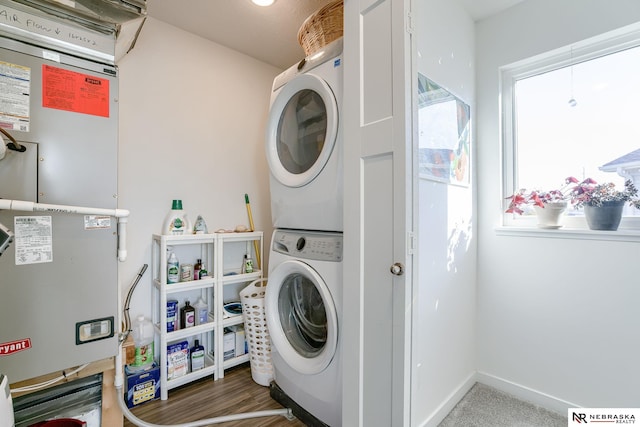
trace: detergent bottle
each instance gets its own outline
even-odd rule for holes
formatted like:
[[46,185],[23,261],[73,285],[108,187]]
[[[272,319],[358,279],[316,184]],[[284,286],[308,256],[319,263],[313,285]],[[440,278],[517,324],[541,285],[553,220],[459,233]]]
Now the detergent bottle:
[[204,346],[200,345],[199,340],[195,338],[194,345],[190,350],[190,357],[191,371],[194,372],[204,368],[205,366],[205,353]]
[[193,306],[195,310],[196,315],[195,316],[195,325],[199,325],[204,324],[208,322],[208,304],[204,301],[202,297],[199,297],[197,301]]
[[129,366],[133,371],[142,370],[152,365],[154,361],[154,330],[152,322],[144,317],[144,315],[139,315],[136,319],[132,326],[132,333],[134,342],[135,354],[134,362]]
[[182,206],[182,200],[178,199],[174,199],[172,202],[172,209],[166,216],[163,227],[162,234],[167,235],[183,235],[192,234],[192,228],[187,215]]

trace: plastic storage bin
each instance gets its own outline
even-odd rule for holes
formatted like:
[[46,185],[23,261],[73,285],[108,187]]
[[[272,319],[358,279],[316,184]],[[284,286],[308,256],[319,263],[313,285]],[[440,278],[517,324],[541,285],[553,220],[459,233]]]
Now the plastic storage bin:
[[264,300],[267,283],[267,278],[262,278],[254,281],[240,292],[245,328],[245,335],[248,347],[252,377],[255,382],[264,386],[269,386],[274,377],[271,356],[271,342],[266,322],[265,307]]

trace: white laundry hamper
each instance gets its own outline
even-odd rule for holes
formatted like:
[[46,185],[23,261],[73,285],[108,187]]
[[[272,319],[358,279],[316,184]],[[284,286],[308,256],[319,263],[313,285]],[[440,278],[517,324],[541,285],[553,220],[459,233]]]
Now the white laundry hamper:
[[267,282],[267,278],[262,278],[254,281],[240,292],[240,296],[245,327],[245,335],[248,345],[251,371],[253,380],[257,383],[264,386],[269,386],[274,377],[273,368],[271,357],[271,341],[266,322],[265,305],[265,297]]

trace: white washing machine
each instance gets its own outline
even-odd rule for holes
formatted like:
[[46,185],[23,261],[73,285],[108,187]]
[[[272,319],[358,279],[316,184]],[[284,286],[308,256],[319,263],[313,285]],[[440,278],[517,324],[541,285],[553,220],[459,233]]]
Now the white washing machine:
[[271,339],[272,360],[274,371],[274,381],[271,385],[271,396],[285,406],[292,408],[294,414],[309,426],[340,426],[342,417],[342,362],[340,328],[342,317],[342,265],[343,243],[342,233],[292,230],[274,230],[269,265],[269,277],[265,297],[265,308],[267,325]]
[[266,136],[266,154],[270,170],[271,214],[274,228],[280,228],[331,231],[343,231],[343,161],[342,126],[340,117],[343,89],[342,42],[342,37],[291,67],[275,78],[272,91]]

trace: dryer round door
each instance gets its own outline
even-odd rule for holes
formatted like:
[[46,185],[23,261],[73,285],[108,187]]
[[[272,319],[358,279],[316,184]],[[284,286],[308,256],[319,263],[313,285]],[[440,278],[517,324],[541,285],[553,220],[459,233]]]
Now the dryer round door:
[[289,187],[301,187],[312,181],[322,170],[328,161],[336,141],[338,129],[338,109],[335,97],[330,87],[323,79],[311,74],[302,74],[293,79],[282,87],[271,106],[267,125],[266,146],[266,156],[273,176],[282,184]]
[[274,347],[287,364],[299,373],[312,375],[322,372],[331,362],[336,352],[338,336],[337,314],[334,302],[326,283],[312,267],[297,260],[289,260],[280,264],[270,273],[265,298],[265,308],[269,333]]

